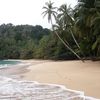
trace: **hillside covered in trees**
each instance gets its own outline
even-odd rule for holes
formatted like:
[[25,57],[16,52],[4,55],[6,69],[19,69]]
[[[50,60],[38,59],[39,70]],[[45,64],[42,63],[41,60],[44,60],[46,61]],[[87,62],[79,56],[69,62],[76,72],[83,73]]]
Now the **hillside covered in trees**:
[[34,56],[37,56],[36,53],[38,49],[37,49],[40,44],[41,39],[49,35],[50,35],[50,30],[45,28],[44,30],[43,27],[38,25],[37,26],[23,25],[19,25],[15,26],[11,24],[3,24],[1,25],[0,26],[0,56],[1,60],[2,58],[6,59],[11,58],[23,58],[25,59],[30,58],[34,58]]
[[[1,25],[0,26],[0,59],[33,59],[31,58],[40,59],[59,59],[61,55],[62,56],[67,56],[67,53],[65,47],[59,42],[61,41],[58,41],[57,37],[53,34],[52,33],[50,30],[39,25],[34,26],[26,25],[19,25],[15,26],[12,24],[3,24]],[[66,58],[67,60],[67,57]]]
[[[54,2],[53,4],[51,1],[45,3],[45,6],[43,7],[44,13],[43,11],[44,18],[47,14],[48,20],[51,24],[52,28],[52,30],[43,27],[39,25],[34,26],[28,25],[16,25],[16,26],[12,24],[4,24],[0,25],[0,59],[9,59],[7,58],[14,59],[34,59],[32,58],[39,59],[70,59],[93,58],[100,58],[100,4],[99,0],[79,0],[77,4],[73,10],[70,6],[69,6],[65,4],[62,5],[58,8],[53,6]],[[54,17],[55,21],[55,23],[53,23],[52,17]]]

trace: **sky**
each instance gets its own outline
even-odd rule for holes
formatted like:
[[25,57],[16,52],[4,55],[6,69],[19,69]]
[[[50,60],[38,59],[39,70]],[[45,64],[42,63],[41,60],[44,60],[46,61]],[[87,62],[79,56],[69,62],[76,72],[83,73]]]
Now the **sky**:
[[[15,25],[19,25],[23,24],[21,25],[25,24],[34,25],[34,26],[36,25],[40,25],[44,27],[45,28],[50,28],[50,24],[48,22],[47,18],[43,18],[43,14],[42,16],[41,14],[43,11],[42,7],[46,4],[44,3],[49,1],[50,0],[0,0],[0,24],[6,23],[4,24],[11,23]],[[62,4],[67,3],[69,5],[70,5],[70,3],[73,8],[75,4],[76,6],[77,0],[51,0],[53,3],[54,1],[54,6],[60,7],[59,6]]]

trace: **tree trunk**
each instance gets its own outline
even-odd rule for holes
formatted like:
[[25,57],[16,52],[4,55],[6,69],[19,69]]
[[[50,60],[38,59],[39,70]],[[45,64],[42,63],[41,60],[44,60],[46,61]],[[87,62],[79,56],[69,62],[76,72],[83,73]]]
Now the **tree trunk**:
[[65,42],[59,35],[56,31],[54,31],[52,20],[51,18],[51,22],[52,28],[54,32],[59,39],[64,45],[64,46],[68,48],[68,50],[69,50],[79,59],[84,62],[84,60],[72,49],[68,46]]

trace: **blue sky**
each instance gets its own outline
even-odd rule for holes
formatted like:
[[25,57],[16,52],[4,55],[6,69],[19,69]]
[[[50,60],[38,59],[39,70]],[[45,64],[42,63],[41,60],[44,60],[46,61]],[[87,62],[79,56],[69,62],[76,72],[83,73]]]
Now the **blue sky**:
[[[41,14],[43,10],[42,9],[43,5],[44,7],[45,2],[48,2],[49,0],[0,0],[0,24],[7,23],[11,23],[15,25],[22,24],[37,25],[42,25],[44,27],[50,27],[46,18],[44,20],[43,17]],[[58,6],[60,6],[62,4],[67,3],[68,5],[71,4],[72,8],[75,4],[76,6],[77,1],[75,0],[50,0],[54,2],[56,3],[53,5]]]

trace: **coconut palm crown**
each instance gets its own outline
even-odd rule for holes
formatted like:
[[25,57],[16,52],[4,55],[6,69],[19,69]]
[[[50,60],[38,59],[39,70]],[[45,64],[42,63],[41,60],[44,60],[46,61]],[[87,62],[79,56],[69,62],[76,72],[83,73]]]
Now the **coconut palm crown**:
[[46,10],[41,14],[45,15],[42,17],[46,17],[44,16],[48,15],[48,22],[50,23],[51,22],[52,24],[52,15],[55,19],[56,18],[57,12],[56,11],[57,7],[53,7],[54,2],[48,1],[50,2],[46,2],[44,7],[42,8]]

